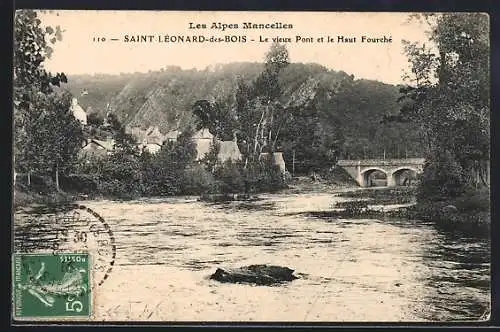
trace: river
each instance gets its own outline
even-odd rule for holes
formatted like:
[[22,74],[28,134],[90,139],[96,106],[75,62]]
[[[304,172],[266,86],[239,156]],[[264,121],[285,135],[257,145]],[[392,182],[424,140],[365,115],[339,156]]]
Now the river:
[[[476,320],[490,307],[490,244],[488,240],[460,237],[439,231],[432,225],[410,220],[342,219],[312,217],[308,212],[331,210],[334,202],[347,199],[338,197],[331,191],[295,193],[291,191],[260,196],[260,200],[252,202],[206,203],[187,198],[143,199],[125,202],[104,200],[78,202],[98,213],[113,231],[116,248],[114,267],[102,285],[94,287],[94,319],[105,321],[144,320],[155,321],[451,321]],[[236,267],[250,264],[273,264],[291,267],[300,278],[282,286],[257,286],[242,284],[224,284],[207,278],[218,267]],[[60,231],[45,218],[30,218],[25,209],[15,214],[15,249],[25,251],[45,251],[57,237],[53,234]],[[67,221],[64,227],[71,232],[76,231],[79,226]],[[75,241],[67,240],[69,248],[76,245]]]

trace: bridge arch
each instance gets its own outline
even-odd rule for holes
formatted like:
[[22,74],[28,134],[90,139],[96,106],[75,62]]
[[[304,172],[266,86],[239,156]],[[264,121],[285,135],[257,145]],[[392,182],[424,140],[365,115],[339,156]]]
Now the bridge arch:
[[[388,185],[392,186],[396,186],[407,185],[411,184],[411,180],[416,177],[416,175],[420,173],[420,170],[414,167],[408,166],[402,166],[392,170],[391,174],[388,175]],[[410,177],[402,178],[402,174],[403,175],[405,171],[410,171]]]
[[361,169],[360,176],[360,184],[362,187],[366,187],[370,186],[369,179],[371,174],[372,174],[377,171],[379,171],[385,174],[387,181],[389,181],[389,175],[387,171],[381,168],[377,167],[370,167],[362,170]]
[[[422,173],[425,160],[424,158],[407,158],[405,159],[376,159],[354,160],[338,160],[337,165],[343,169],[362,187],[368,186],[368,180],[371,173],[375,171],[380,171],[386,175],[387,182],[387,186],[395,186],[401,183],[401,175],[407,170],[411,171],[410,175]],[[403,175],[403,179],[408,178]]]

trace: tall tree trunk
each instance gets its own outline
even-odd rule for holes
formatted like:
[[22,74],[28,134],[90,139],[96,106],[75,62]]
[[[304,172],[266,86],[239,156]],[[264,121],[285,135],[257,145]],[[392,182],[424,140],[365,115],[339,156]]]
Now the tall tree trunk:
[[281,122],[276,132],[272,145],[272,150],[274,153],[276,145],[276,144],[279,134],[280,131],[282,126],[282,124]]
[[55,174],[56,190],[59,191],[60,191],[59,182],[59,177],[58,162],[56,165]]
[[259,132],[263,121],[264,119],[265,114],[265,110],[264,109],[261,115],[261,118],[257,126],[254,141],[254,155],[256,154],[258,145]]
[[440,65],[438,74],[439,84],[441,85],[445,84],[446,76],[446,54],[444,51],[440,51]]

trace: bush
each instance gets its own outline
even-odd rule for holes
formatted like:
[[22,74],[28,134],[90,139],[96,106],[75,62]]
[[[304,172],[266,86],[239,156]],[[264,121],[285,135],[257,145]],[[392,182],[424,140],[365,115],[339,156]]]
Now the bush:
[[219,193],[225,194],[246,192],[245,180],[244,173],[244,169],[241,163],[228,160],[220,166],[216,168],[214,175],[217,182],[217,189]]
[[149,160],[143,161],[141,168],[141,191],[144,196],[171,196],[179,193],[181,180],[180,177],[182,169],[180,170],[172,170],[157,159],[151,159]]
[[94,174],[72,174],[74,175],[62,176],[60,178],[60,185],[61,189],[67,192],[90,194],[98,192],[99,186],[99,182],[98,177]]
[[99,191],[104,195],[120,198],[134,198],[140,196],[142,192],[141,187],[141,180],[140,163],[135,156],[129,155],[116,154],[105,159],[102,168],[100,178],[100,186]]
[[423,174],[419,177],[420,183],[417,193],[417,200],[422,201],[431,200],[435,200],[439,201],[460,196],[464,193],[467,187],[467,177],[462,167],[455,161],[450,153],[446,151],[437,152],[426,161]]
[[[209,179],[198,170],[193,170],[185,171],[194,165],[194,160],[196,156],[196,146],[191,138],[192,132],[185,132],[179,136],[178,141],[165,144],[157,154],[153,155],[146,153],[141,154],[141,182],[143,195],[148,196],[169,196],[181,194],[192,194],[204,186]],[[197,179],[188,179],[189,172],[195,172],[190,174]]]
[[455,205],[459,211],[470,212],[468,213],[477,212],[489,212],[491,207],[491,203],[490,194],[489,190],[480,190],[482,191],[474,190],[467,190],[462,196],[458,197],[451,202],[451,204]]
[[216,182],[213,175],[208,171],[200,164],[189,167],[185,169],[181,183],[180,184],[182,194],[193,195],[209,193],[213,193],[217,191]]
[[217,167],[214,173],[215,183],[215,187],[214,191],[223,194],[270,192],[274,192],[287,187],[286,186],[284,177],[278,165],[274,165],[268,161],[248,163],[246,168],[243,163],[239,161],[235,162],[229,160]]
[[365,201],[352,201],[350,202],[346,202],[345,207],[345,214],[349,216],[359,216],[363,214],[368,208],[368,203]]
[[254,193],[263,192],[275,192],[287,187],[285,181],[284,176],[278,166],[273,164],[271,160],[267,160],[265,161],[257,162],[249,165],[245,171],[245,184],[246,192]]

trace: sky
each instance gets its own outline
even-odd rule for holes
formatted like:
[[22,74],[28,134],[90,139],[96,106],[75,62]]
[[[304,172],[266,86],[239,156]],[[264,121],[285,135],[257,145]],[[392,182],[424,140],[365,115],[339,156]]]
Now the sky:
[[[239,62],[262,62],[274,37],[290,38],[291,42],[286,43],[291,62],[317,63],[334,70],[342,70],[359,78],[373,79],[392,84],[402,83],[403,72],[409,70],[407,57],[403,54],[402,40],[426,42],[425,27],[416,22],[407,23],[409,13],[304,12],[247,12],[185,11],[100,11],[84,10],[76,11],[63,10],[39,13],[43,25],[60,26],[63,31],[63,38],[53,46],[54,53],[45,63],[45,68],[52,72],[63,72],[67,74],[92,74],[99,73],[114,74],[155,70],[171,66],[179,66],[184,69],[204,69],[208,66],[220,63]],[[192,43],[167,43],[164,38],[179,35],[224,38],[228,35],[246,37],[246,42]],[[243,22],[260,23],[281,23],[294,26],[289,29],[243,29]],[[226,24],[238,24],[238,29],[211,29],[212,22]],[[153,35],[151,42],[130,42],[132,36]],[[369,38],[386,38],[392,42],[362,43],[362,36]],[[190,24],[206,24],[206,29],[190,29]],[[345,39],[355,37],[357,41],[338,43],[339,35]],[[96,41],[104,37],[106,41]],[[297,41],[297,35],[303,39]],[[328,43],[328,38],[335,40]],[[323,42],[318,41],[322,36]]]

